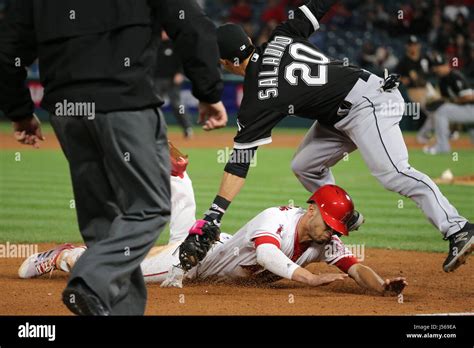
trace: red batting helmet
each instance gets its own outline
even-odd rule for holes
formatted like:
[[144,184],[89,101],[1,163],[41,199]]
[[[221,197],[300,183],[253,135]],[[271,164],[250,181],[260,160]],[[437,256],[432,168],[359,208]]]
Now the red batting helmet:
[[354,210],[354,205],[352,200],[345,190],[338,186],[334,185],[326,185],[319,188],[310,198],[306,203],[315,203],[318,207],[323,219],[327,225],[336,231],[344,235],[348,235],[347,221],[352,217]]

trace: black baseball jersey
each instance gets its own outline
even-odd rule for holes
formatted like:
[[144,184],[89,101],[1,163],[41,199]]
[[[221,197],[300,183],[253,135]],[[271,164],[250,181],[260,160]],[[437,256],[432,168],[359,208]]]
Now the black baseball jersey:
[[[30,116],[35,111],[29,90],[25,84],[26,70],[16,65],[27,66],[39,58],[41,81],[46,90],[41,106],[54,115],[57,102],[94,102],[96,112],[108,112],[126,110],[138,110],[160,106],[163,102],[154,94],[150,73],[156,65],[156,47],[155,42],[161,28],[165,29],[172,39],[182,60],[186,74],[193,83],[193,93],[201,102],[216,103],[221,99],[223,84],[218,66],[218,50],[214,25],[195,1],[183,0],[162,0],[158,1],[136,0],[14,0],[5,21],[0,21],[0,108],[10,120],[20,120]],[[179,16],[186,12],[184,19]]]
[[468,95],[471,95],[473,92],[467,80],[460,72],[456,70],[452,70],[447,76],[440,78],[439,84],[441,95],[446,98],[454,99]]
[[256,49],[251,58],[247,67],[244,84],[244,94],[237,120],[239,130],[234,140],[234,149],[245,149],[269,143],[271,142],[271,131],[283,118],[290,115],[317,120],[324,124],[332,125],[342,119],[343,115],[338,116],[339,107],[362,73],[362,69],[348,65],[343,62],[329,58],[306,39],[319,27],[317,18],[320,13],[321,2],[313,1],[295,11],[293,19],[279,25],[272,34],[269,42]]

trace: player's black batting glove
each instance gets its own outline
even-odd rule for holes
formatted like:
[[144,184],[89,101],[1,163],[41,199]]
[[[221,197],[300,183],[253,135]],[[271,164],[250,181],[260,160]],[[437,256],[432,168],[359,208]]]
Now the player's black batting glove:
[[393,90],[398,88],[400,84],[400,75],[398,74],[388,74],[388,70],[386,69],[385,68],[384,77],[384,82],[382,86],[383,91],[390,92]]
[[207,253],[215,242],[219,241],[220,233],[220,228],[215,222],[211,222],[204,220],[197,220],[190,230],[188,236],[179,248],[179,256],[181,267],[186,271],[187,271],[196,266],[199,262],[203,260]]

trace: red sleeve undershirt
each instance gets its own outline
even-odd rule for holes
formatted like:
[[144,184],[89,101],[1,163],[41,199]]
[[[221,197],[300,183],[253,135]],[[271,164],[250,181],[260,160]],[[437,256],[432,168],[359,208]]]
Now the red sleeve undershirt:
[[340,270],[346,273],[347,273],[351,266],[358,263],[358,261],[356,257],[354,256],[347,256],[337,261],[335,264]]
[[262,244],[272,244],[276,246],[276,247],[280,249],[280,243],[276,238],[269,236],[262,236],[254,239],[255,248]]

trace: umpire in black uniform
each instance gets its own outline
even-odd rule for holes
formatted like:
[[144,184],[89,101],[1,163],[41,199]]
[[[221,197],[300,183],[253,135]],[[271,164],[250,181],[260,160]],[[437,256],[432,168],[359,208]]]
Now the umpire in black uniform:
[[193,0],[15,0],[5,22],[0,25],[0,108],[13,122],[15,136],[19,142],[37,147],[43,138],[38,119],[33,115],[34,107],[28,90],[25,85],[27,67],[38,57],[45,94],[42,106],[51,113],[51,122],[69,163],[80,230],[88,249],[75,266],[63,295],[63,301],[72,312],[81,315],[143,315],[146,303],[146,289],[140,267],[141,262],[155,242],[170,216],[169,156],[165,122],[158,108],[163,103],[154,95],[152,87],[152,72],[156,63],[156,39],[163,27],[175,42],[187,75],[193,83],[193,93],[200,102],[200,116],[206,130],[223,127],[227,121],[225,109],[220,101],[223,86],[218,67],[218,52],[214,26]]

